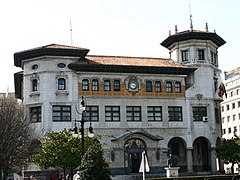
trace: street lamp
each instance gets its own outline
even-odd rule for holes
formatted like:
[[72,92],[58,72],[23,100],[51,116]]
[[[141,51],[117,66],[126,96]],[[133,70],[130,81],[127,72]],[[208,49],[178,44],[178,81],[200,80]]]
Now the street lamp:
[[[82,96],[80,99],[79,97],[75,104],[75,108],[77,113],[80,114],[81,114],[81,120],[76,120],[75,118],[75,126],[73,130],[74,131],[73,133],[73,137],[78,137],[79,135],[78,133],[77,122],[80,122],[81,124],[81,129],[80,129],[82,141],[82,158],[84,155],[84,124],[86,121],[84,119],[84,114],[86,111],[86,107],[87,107],[86,103],[86,99]],[[94,137],[93,129],[91,121],[91,120],[90,118],[90,123],[88,136],[90,137]]]

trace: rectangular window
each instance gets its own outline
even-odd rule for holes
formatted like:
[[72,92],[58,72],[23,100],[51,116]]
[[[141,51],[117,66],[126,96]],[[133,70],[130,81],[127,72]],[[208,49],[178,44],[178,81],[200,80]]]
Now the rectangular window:
[[233,121],[237,120],[236,119],[236,115],[233,115]]
[[234,134],[237,133],[237,126],[234,126],[233,132]]
[[32,91],[38,91],[38,83],[37,79],[33,79],[32,82]]
[[59,78],[58,81],[58,90],[66,90],[66,86],[65,81],[67,81],[63,78]]
[[226,134],[226,129],[223,129],[223,134]]
[[192,107],[193,115],[193,120],[196,121],[203,121],[203,117],[207,117],[207,108],[205,107]]
[[224,112],[224,106],[221,106],[222,112]]
[[169,121],[182,121],[182,107],[176,106],[169,106],[168,109],[168,113]]
[[222,123],[224,123],[225,117],[222,117]]
[[204,54],[204,50],[203,49],[199,49],[198,52],[198,60],[204,60],[205,59]]
[[225,106],[227,107],[227,112],[229,109],[229,105]]
[[161,92],[161,82],[160,81],[156,81],[155,84],[155,92]]
[[99,89],[99,84],[97,79],[93,79],[95,80],[92,80],[92,91],[98,91]]
[[166,82],[166,92],[170,92],[168,93],[172,92],[172,82],[168,82],[170,81]]
[[120,121],[120,106],[106,106],[105,109],[105,121]]
[[228,128],[228,132],[230,135],[231,131],[231,128]]
[[114,91],[120,91],[120,80],[114,80]]
[[235,103],[232,103],[232,109],[235,109]]
[[238,101],[238,109],[240,106],[240,101]]
[[227,116],[227,122],[230,122],[230,116]]
[[110,80],[105,80],[104,83],[104,91],[111,91],[111,85]]
[[146,81],[146,92],[152,92],[152,82],[150,81]]
[[41,122],[41,106],[37,106],[39,107],[30,107],[30,119],[32,123],[39,122]]
[[71,121],[71,106],[61,105],[63,106],[59,105],[54,105],[52,108],[53,117],[53,121]]
[[182,52],[181,50],[182,61],[188,61],[188,50],[183,50]]
[[176,93],[180,93],[181,91],[181,83],[180,82],[176,82],[175,85],[175,91]]
[[95,122],[99,121],[99,113],[98,106],[87,106],[86,109],[86,111],[83,115],[84,120],[90,122]]
[[139,106],[127,106],[126,109],[127,113],[126,111],[127,115],[127,121],[141,121],[141,107]]
[[162,107],[160,106],[149,106],[147,107],[148,115],[148,121],[162,121]]
[[83,79],[82,82],[82,90],[84,91],[88,91],[89,89],[89,80],[87,79]]

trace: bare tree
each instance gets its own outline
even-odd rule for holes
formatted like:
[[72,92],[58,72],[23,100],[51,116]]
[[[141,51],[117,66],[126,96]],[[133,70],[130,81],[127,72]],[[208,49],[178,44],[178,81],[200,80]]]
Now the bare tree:
[[32,140],[31,138],[32,132],[29,120],[24,116],[24,112],[22,104],[18,103],[16,99],[12,98],[4,98],[0,100],[0,180],[5,180],[8,174],[11,170],[21,168],[25,163],[30,154],[30,147]]

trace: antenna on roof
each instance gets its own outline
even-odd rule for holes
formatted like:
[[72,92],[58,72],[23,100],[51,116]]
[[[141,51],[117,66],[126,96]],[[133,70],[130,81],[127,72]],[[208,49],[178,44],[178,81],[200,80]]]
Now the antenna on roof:
[[193,23],[192,19],[191,6],[189,3],[189,7],[190,19],[190,30],[193,31],[193,24],[192,21]]
[[70,36],[71,40],[71,45],[73,45],[72,32],[72,28],[71,19],[70,21],[70,34],[71,38]]

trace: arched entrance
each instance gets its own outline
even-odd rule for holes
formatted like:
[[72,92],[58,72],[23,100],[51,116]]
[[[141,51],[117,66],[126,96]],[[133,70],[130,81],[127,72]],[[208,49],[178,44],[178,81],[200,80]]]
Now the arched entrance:
[[172,156],[172,165],[175,166],[179,166],[181,172],[187,171],[187,167],[186,150],[186,142],[181,138],[179,137],[175,137],[171,139],[168,144],[169,152]]
[[193,143],[193,169],[195,172],[208,171],[211,169],[211,164],[210,166],[211,160],[211,153],[210,142],[204,137],[199,137],[195,139]]
[[141,160],[141,155],[144,150],[146,150],[146,144],[143,140],[136,138],[131,138],[126,141],[124,145],[125,151],[125,167],[128,174],[131,173],[139,173],[139,171]]

